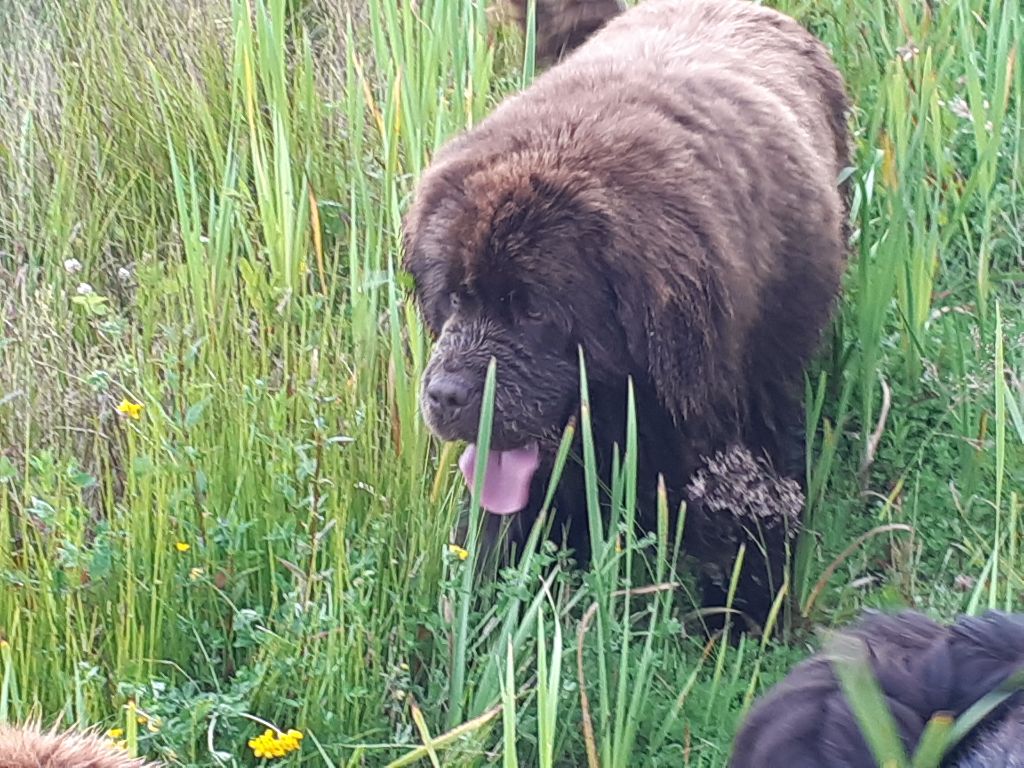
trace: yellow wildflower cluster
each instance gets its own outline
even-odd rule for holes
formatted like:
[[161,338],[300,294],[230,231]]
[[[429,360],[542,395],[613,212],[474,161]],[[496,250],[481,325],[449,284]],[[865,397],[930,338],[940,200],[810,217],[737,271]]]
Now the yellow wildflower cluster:
[[299,749],[303,734],[293,728],[285,733],[276,733],[271,729],[267,729],[259,736],[248,741],[248,745],[256,758],[279,758]]
[[108,730],[105,734],[109,744],[112,748],[124,751],[127,751],[127,742],[125,738],[123,729],[119,728],[115,728]]
[[[120,727],[116,727],[108,730],[105,734],[108,745],[112,748],[124,751],[128,751],[128,740],[124,729]],[[143,725],[152,733],[158,733],[160,730],[160,719],[155,717],[152,718],[143,713],[138,713],[136,717],[136,724]]]

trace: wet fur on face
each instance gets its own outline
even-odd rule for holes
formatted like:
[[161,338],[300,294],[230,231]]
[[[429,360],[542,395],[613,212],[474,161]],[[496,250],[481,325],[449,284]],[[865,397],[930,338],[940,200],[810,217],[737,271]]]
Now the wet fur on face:
[[[992,612],[979,617],[963,617],[950,626],[939,625],[921,614],[908,611],[896,615],[870,614],[844,633],[867,644],[869,664],[881,687],[905,748],[912,754],[930,717],[942,711],[956,717],[1024,666],[1024,616]],[[830,649],[797,665],[788,676],[755,704],[737,736],[730,768],[816,768],[820,766],[845,766],[849,768],[872,768],[876,765],[834,672]],[[1024,766],[1024,693],[1018,693],[989,715],[941,764],[948,768],[984,768]]]
[[[844,207],[836,180],[848,161],[844,84],[822,45],[794,21],[770,9],[737,0],[648,0],[618,16],[612,7],[589,40],[475,127],[445,144],[421,179],[405,222],[405,265],[415,281],[417,303],[437,342],[423,380],[423,411],[428,425],[443,440],[475,440],[486,366],[492,357],[498,362],[494,442],[502,450],[538,441],[548,461],[566,421],[578,411],[578,348],[585,354],[600,461],[610,467],[610,447],[623,438],[626,382],[632,378],[638,394],[642,457],[641,502],[651,515],[658,473],[663,474],[675,509],[701,459],[738,442],[786,474],[802,474],[800,402],[803,371],[831,314],[845,262]],[[768,544],[769,566],[748,550],[751,577],[740,587],[739,604],[763,615],[782,579],[779,541]],[[737,552],[721,552],[720,526],[732,523],[696,511],[687,518],[688,548],[720,574]],[[584,518],[578,484],[569,477],[556,502],[562,523]],[[538,27],[558,31],[559,12],[578,12],[583,4],[570,0],[549,0],[538,5]],[[521,522],[525,529],[539,506],[541,482]],[[574,44],[564,34],[544,44],[560,52]]]
[[[579,387],[578,346],[582,344],[590,357],[599,352],[600,374],[622,378],[630,369],[623,330],[607,324],[607,313],[616,300],[613,286],[598,274],[575,267],[603,248],[609,235],[599,208],[587,206],[581,195],[583,180],[559,179],[557,172],[546,179],[539,172],[521,169],[515,160],[507,166],[491,164],[465,175],[457,187],[458,205],[443,204],[452,210],[443,236],[433,241],[433,247],[408,261],[426,320],[438,339],[424,378],[424,396],[437,376],[456,375],[470,383],[470,400],[454,419],[438,419],[427,406],[424,410],[428,423],[442,439],[475,440],[484,379],[490,358],[496,358],[497,382],[493,444],[497,448],[516,448],[528,440],[555,441],[575,409]],[[595,331],[606,325],[608,335],[599,342]]]

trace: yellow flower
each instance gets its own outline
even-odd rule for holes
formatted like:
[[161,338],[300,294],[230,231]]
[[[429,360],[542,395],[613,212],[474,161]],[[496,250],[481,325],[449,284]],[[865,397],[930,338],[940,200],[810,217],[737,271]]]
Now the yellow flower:
[[125,398],[121,402],[116,408],[118,412],[132,419],[136,420],[140,419],[142,410],[145,407],[141,404],[135,403]]
[[107,743],[111,748],[119,750],[127,750],[127,741],[123,738],[124,732],[122,728],[112,728],[106,732]]
[[276,733],[271,729],[267,729],[260,736],[250,739],[247,743],[256,758],[272,759],[282,757],[300,748],[303,735],[300,731],[292,729],[284,733]]
[[451,552],[460,560],[464,561],[469,557],[469,552],[465,549],[455,544],[449,544],[448,547]]
[[184,553],[190,551],[191,545],[187,543],[178,541],[175,545],[175,549],[176,548],[178,552]]

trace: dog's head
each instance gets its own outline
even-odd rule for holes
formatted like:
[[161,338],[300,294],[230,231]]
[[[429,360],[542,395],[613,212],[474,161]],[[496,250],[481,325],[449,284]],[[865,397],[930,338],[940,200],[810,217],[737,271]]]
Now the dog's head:
[[[526,487],[547,447],[553,447],[579,402],[579,349],[583,350],[590,390],[621,391],[630,376],[655,392],[671,416],[681,418],[702,409],[729,382],[715,366],[719,329],[713,317],[726,303],[700,231],[687,225],[688,211],[673,191],[679,188],[678,179],[657,177],[656,153],[632,137],[620,148],[598,144],[592,149],[578,136],[570,159],[556,149],[525,152],[478,152],[459,144],[438,158],[422,179],[404,225],[405,267],[412,274],[420,311],[437,341],[422,386],[422,412],[433,433],[445,440],[475,441],[489,360],[495,359],[497,379],[490,464],[508,467],[509,476],[488,469],[482,502],[493,511],[516,511],[526,503]],[[511,489],[504,504],[495,503],[488,489]],[[472,445],[461,466],[471,481]]]
[[[609,244],[608,218],[588,179],[554,171],[543,173],[513,161],[497,161],[484,168],[457,163],[437,166],[423,181],[405,223],[405,266],[414,278],[418,307],[436,342],[422,382],[421,409],[427,424],[440,439],[475,442],[489,362],[496,361],[496,384],[491,446],[483,503],[493,512],[513,512],[525,505],[529,482],[540,460],[556,444],[567,421],[578,407],[580,346],[586,351],[589,376],[626,375],[629,367],[622,327],[616,316],[616,299],[598,256]],[[470,479],[475,452],[472,445],[463,458],[463,470]]]

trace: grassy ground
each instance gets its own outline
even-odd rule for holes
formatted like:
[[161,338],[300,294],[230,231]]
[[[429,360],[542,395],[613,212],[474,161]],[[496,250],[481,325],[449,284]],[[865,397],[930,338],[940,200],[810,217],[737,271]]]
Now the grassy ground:
[[[466,565],[446,545],[458,490],[452,454],[431,442],[416,413],[416,384],[428,346],[396,267],[399,223],[412,183],[440,141],[484,115],[499,97],[524,83],[522,42],[469,3],[303,0],[0,2],[0,491],[0,720],[41,716],[121,728],[130,748],[183,765],[252,765],[249,741],[271,724],[305,733],[282,765],[584,765],[588,740],[599,766],[723,766],[738,719],[753,696],[813,645],[813,635],[795,628],[786,639],[710,646],[683,631],[686,593],[661,587],[672,578],[660,565],[644,580],[628,562],[651,549],[630,539],[589,574],[572,573],[545,547],[519,572],[487,588],[467,590]],[[940,617],[990,606],[1021,608],[1023,591],[1021,491],[1024,484],[1024,191],[1022,11],[1013,0],[781,0],[832,48],[857,103],[853,257],[841,317],[807,384],[811,436],[809,527],[792,590],[809,622],[833,626],[867,607],[915,605]],[[671,531],[652,546],[672,547]]]

